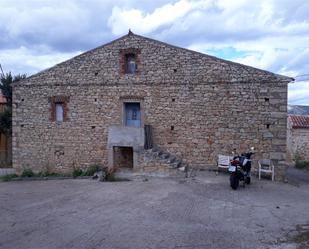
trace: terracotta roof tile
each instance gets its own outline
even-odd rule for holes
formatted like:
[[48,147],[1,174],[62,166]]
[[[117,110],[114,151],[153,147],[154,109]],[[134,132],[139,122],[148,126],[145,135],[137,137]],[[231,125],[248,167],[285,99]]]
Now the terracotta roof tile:
[[309,129],[309,115],[289,115],[289,118],[292,124],[292,128],[296,129],[298,128],[305,129]]

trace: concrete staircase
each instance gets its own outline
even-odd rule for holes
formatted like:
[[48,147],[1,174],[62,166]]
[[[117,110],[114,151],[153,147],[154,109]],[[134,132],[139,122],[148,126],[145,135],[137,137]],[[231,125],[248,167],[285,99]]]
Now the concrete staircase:
[[182,159],[160,148],[156,147],[153,148],[148,150],[144,150],[144,162],[149,165],[153,164],[160,165],[161,168],[166,168],[166,170],[169,174],[170,175],[181,175],[185,177],[188,170],[188,164],[184,162],[183,161]]

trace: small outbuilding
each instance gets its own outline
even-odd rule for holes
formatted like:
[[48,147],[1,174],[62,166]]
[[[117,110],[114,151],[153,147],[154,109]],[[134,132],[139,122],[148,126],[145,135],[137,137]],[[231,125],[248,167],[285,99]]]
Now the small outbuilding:
[[287,141],[288,151],[291,158],[291,159],[296,160],[309,161],[309,115],[289,115],[288,118],[288,126]]

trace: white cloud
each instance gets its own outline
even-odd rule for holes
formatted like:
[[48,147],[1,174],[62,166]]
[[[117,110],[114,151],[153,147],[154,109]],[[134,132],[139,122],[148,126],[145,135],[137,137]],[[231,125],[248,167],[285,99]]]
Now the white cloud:
[[309,105],[309,81],[306,81],[302,82],[297,82],[289,85],[288,97],[290,104],[307,105]]
[[[217,51],[221,49],[230,51],[222,54],[225,58],[278,73],[293,76],[309,73],[309,1],[297,0],[186,0],[159,0],[153,1],[127,0],[46,0],[42,1],[32,0],[0,0],[0,62],[8,71],[32,73],[71,57],[80,51],[84,51],[114,39],[116,35],[125,35],[130,27],[134,33],[142,34],[177,45],[208,53],[213,49]],[[309,100],[309,95],[305,83],[295,83],[290,88],[289,101],[296,103],[304,103],[304,98],[299,94],[305,94]]]
[[114,34],[119,35],[123,34],[129,29],[131,29],[138,33],[146,34],[155,30],[163,25],[171,24],[185,15],[192,10],[197,9],[204,9],[208,6],[210,1],[198,1],[192,2],[185,0],[181,0],[173,4],[168,3],[156,9],[151,13],[144,13],[138,9],[123,9],[116,6],[112,9],[112,14],[108,20],[108,25],[111,29]]
[[[56,64],[66,60],[80,53],[80,51],[70,53],[66,53],[53,51],[47,48],[39,47],[35,53],[31,50],[24,47],[21,47],[16,49],[12,49],[2,50],[0,56],[0,62],[5,72],[12,71],[13,74],[23,73],[27,73],[29,75],[50,67]],[[38,53],[39,49],[41,51]]]

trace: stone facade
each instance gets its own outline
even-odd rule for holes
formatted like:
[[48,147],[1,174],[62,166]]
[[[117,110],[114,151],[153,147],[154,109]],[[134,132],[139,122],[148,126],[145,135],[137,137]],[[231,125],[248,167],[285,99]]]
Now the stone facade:
[[302,160],[309,161],[309,116],[301,115],[289,115],[288,120],[287,141],[288,153],[289,159],[294,160],[295,160],[297,156],[299,160]]
[[[174,155],[187,165],[197,168],[215,168],[218,154],[230,154],[234,148],[241,152],[252,146],[257,148],[256,160],[262,157],[274,159],[277,165],[286,159],[287,96],[287,83],[293,79],[254,68],[220,59],[130,33],[103,46],[94,49],[55,66],[14,85],[13,100],[14,104],[13,117],[13,166],[20,171],[24,167],[32,167],[36,172],[51,167],[56,171],[70,171],[75,167],[86,167],[92,164],[108,165],[112,168],[111,141],[110,127],[119,127],[121,133],[124,126],[123,106],[127,101],[140,102],[141,114],[141,129],[146,125],[151,125],[153,132],[153,144],[161,150]],[[125,140],[118,139],[114,146],[131,146],[135,154],[133,169],[143,171],[152,166],[152,160],[144,160],[145,152],[141,143],[135,144],[136,139],[128,133]],[[51,99],[64,96],[70,100],[65,102],[67,119],[62,122],[51,120]],[[136,74],[126,74],[123,63],[125,51],[137,52]]]

